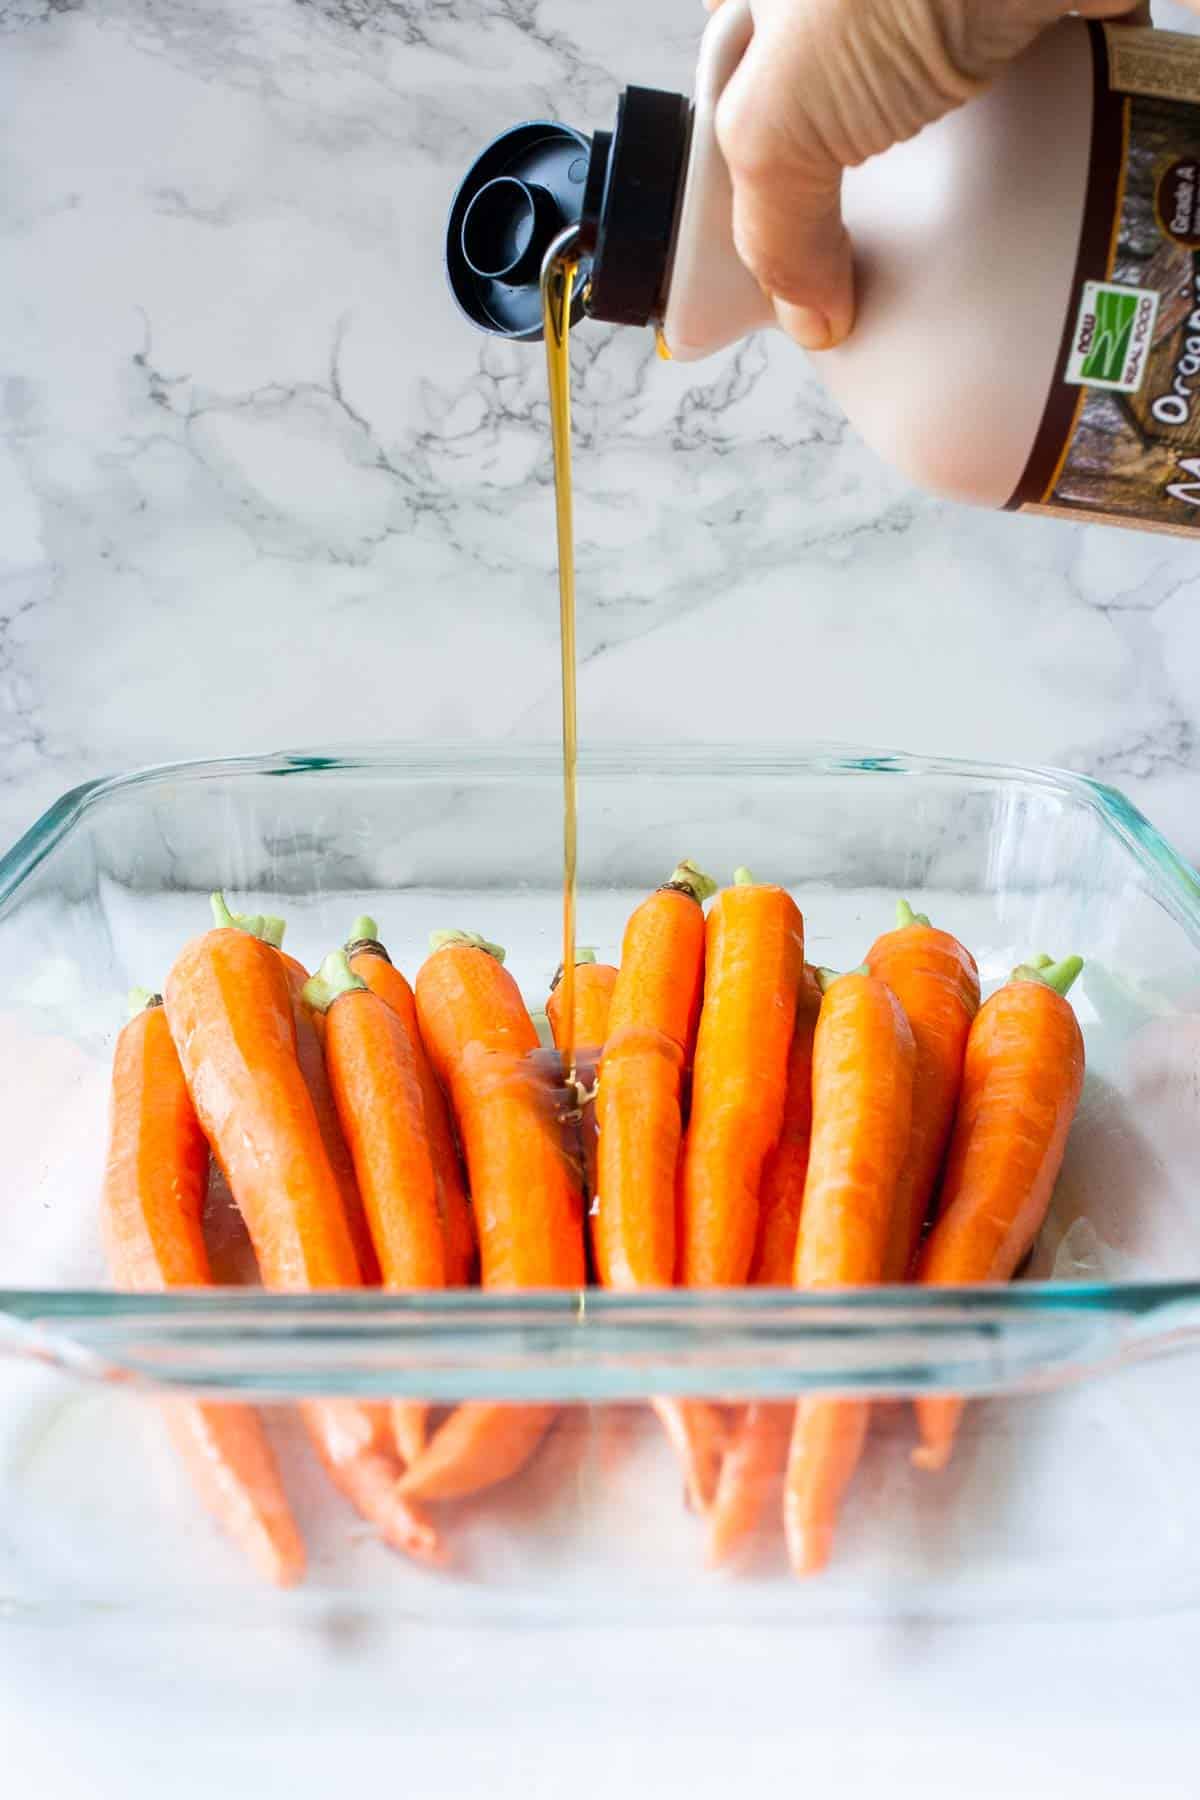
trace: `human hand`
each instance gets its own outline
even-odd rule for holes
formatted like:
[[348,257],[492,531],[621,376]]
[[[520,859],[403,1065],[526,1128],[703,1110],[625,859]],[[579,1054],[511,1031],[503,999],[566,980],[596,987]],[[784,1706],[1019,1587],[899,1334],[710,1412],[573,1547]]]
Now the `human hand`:
[[1060,0],[750,0],[755,36],[717,105],[716,134],[732,177],[734,241],[742,261],[774,301],[781,324],[805,349],[826,350],[844,339],[854,322],[852,250],[841,216],[842,172],[899,143],[977,94],[1046,28],[1072,11],[1085,18],[1148,22],[1148,3],[1131,8],[1131,0],[1085,0],[1073,7]]

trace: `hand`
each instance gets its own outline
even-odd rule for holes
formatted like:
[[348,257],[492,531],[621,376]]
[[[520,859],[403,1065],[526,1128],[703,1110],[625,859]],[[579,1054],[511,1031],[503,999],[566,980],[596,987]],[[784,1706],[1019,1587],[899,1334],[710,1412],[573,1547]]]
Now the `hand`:
[[732,175],[734,240],[741,259],[774,300],[781,324],[805,349],[828,349],[845,338],[854,321],[852,250],[841,217],[842,172],[904,140],[972,97],[1049,25],[1072,11],[1087,18],[1148,20],[1148,4],[1131,9],[1131,0],[1085,0],[1073,7],[1058,0],[750,0],[755,29],[751,45],[720,100],[716,120],[717,138]]

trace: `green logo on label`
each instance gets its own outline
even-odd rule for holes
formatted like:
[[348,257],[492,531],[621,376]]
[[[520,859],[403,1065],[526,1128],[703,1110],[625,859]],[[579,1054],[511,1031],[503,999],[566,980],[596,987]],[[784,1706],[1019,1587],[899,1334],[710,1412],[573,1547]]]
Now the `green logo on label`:
[[1155,290],[1129,287],[1122,284],[1086,282],[1082,296],[1065,377],[1069,384],[1086,385],[1126,392],[1137,391],[1144,379],[1160,298]]

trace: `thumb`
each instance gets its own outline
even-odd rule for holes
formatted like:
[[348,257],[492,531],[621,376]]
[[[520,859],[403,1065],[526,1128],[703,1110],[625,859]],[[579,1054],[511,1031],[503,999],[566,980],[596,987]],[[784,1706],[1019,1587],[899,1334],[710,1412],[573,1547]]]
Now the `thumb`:
[[841,211],[842,165],[824,144],[795,98],[806,91],[794,40],[786,46],[758,31],[722,95],[716,114],[716,135],[732,179],[734,244],[741,260],[774,302],[781,326],[804,348],[816,351],[831,348],[849,333],[854,319],[853,258]]

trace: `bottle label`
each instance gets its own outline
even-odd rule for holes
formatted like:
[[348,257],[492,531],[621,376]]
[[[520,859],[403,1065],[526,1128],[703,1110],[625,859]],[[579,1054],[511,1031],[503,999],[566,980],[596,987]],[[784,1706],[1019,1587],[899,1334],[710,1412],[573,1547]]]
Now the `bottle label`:
[[1091,172],[1072,291],[1054,383],[1032,452],[1010,508],[1200,536],[1200,142],[1200,38],[1143,28],[1092,25],[1094,88]]

